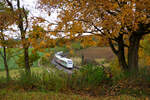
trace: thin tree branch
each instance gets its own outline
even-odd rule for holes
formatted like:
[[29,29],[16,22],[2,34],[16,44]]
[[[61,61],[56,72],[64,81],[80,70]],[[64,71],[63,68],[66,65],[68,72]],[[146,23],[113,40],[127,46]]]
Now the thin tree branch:
[[[97,31],[81,31],[83,32],[76,31],[72,31],[70,32],[78,33],[91,33],[91,34],[95,32],[99,32]],[[47,33],[50,32],[66,32],[66,31],[60,30],[55,30],[53,31],[49,30],[51,31],[46,31]],[[68,32],[69,32],[71,31],[67,31]]]
[[93,22],[91,23],[88,21],[81,19],[76,19],[74,20],[81,21],[82,21],[86,23],[90,23],[92,27],[93,25],[94,27],[97,31],[98,33],[98,30],[101,34],[105,35],[105,34],[102,30],[104,29],[101,29],[95,25],[94,24]]
[[6,0],[7,3],[10,7],[13,12],[14,9],[12,4],[13,3],[8,0]]

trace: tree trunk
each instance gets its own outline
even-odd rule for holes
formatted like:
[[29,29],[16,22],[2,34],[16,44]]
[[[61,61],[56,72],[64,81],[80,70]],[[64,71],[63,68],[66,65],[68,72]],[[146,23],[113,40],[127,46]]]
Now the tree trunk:
[[139,45],[141,37],[140,35],[132,35],[129,40],[128,56],[128,61],[129,71],[132,71],[137,72],[138,70],[138,55]]
[[[3,45],[3,51],[4,55],[3,53],[2,56],[3,60],[6,73],[7,80],[11,79],[10,78],[9,74],[9,70],[7,60],[6,48],[4,44]],[[1,29],[1,37],[3,38],[1,38],[3,42],[5,42],[5,38],[3,34],[3,29]]]
[[24,32],[22,28],[20,29],[21,31],[21,36],[22,42],[24,53],[24,58],[25,68],[26,74],[30,74],[31,73],[29,61],[29,54],[28,50],[29,48],[28,44],[25,38],[25,30]]
[[125,57],[123,51],[119,51],[118,55],[117,55],[119,63],[119,64],[122,68],[124,70],[128,70],[128,66],[126,62]]
[[7,61],[6,48],[4,45],[3,48],[4,54],[3,59],[6,72],[7,80],[9,80],[10,76],[9,75],[9,71]]
[[82,54],[81,59],[82,57],[81,61],[82,59],[82,65],[86,64],[85,63],[84,54]]
[[127,70],[128,68],[128,67],[125,57],[124,46],[123,35],[121,35],[117,38],[116,39],[116,40],[118,47],[116,50],[115,46],[109,38],[109,44],[112,50],[117,57],[119,62],[119,64],[123,70]]
[[[25,13],[25,11],[24,7],[22,8],[20,8],[20,0],[17,0],[17,5],[19,12],[18,26],[20,30],[22,42],[24,51],[24,58],[25,66],[26,74],[30,74],[31,71],[30,70],[29,60],[28,47],[29,47],[27,42],[26,39],[26,31],[28,27],[27,13]],[[24,26],[24,19],[26,23],[26,26]]]
[[24,50],[24,54],[25,66],[26,72],[27,74],[31,72],[30,69],[29,60],[28,47],[25,47]]
[[128,68],[128,66],[125,58],[124,45],[123,39],[123,35],[120,35],[119,39],[117,40],[119,40],[118,43],[118,51],[117,55],[119,63],[119,64],[122,68],[123,70],[127,70]]

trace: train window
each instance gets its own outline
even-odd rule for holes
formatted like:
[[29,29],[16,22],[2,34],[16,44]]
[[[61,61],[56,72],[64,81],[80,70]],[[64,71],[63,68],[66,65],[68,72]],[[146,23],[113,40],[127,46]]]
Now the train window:
[[66,56],[62,54],[61,56],[64,57]]
[[61,60],[61,61],[63,64],[67,64],[65,61]]
[[72,61],[68,61],[69,64],[72,64]]

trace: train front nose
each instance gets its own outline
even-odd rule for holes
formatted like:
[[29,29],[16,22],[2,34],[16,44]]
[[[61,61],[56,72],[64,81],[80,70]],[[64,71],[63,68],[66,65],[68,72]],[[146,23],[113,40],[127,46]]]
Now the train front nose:
[[68,68],[73,68],[73,62],[69,60],[68,63]]

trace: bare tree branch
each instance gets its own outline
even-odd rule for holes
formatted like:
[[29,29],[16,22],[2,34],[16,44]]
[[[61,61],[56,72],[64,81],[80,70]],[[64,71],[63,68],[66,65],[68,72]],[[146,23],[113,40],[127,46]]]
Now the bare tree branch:
[[12,4],[13,3],[8,0],[6,0],[7,3],[10,7],[13,12],[14,9]]
[[[72,31],[70,32],[78,33],[91,33],[91,34],[95,32],[99,32],[97,31],[81,31],[83,32],[77,31]],[[47,33],[50,32],[66,32],[66,31],[60,30],[53,30],[55,31],[51,30],[50,31],[46,31]],[[69,32],[71,31],[67,31],[68,32]]]
[[26,31],[28,27],[28,17],[24,7],[23,8],[23,12],[25,16],[26,25],[24,30],[26,33]]

